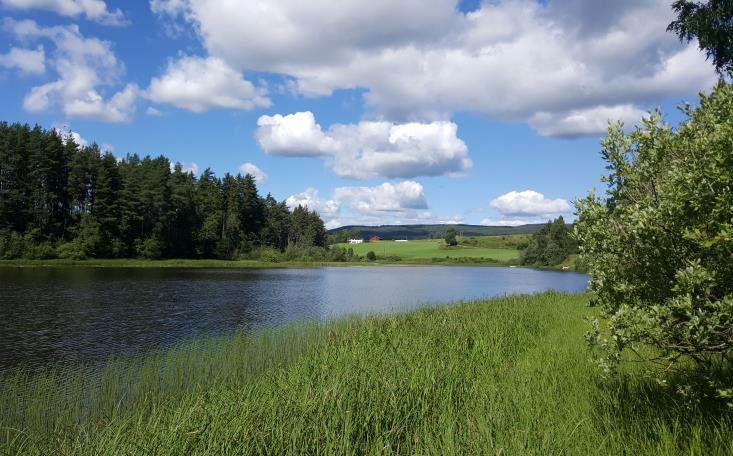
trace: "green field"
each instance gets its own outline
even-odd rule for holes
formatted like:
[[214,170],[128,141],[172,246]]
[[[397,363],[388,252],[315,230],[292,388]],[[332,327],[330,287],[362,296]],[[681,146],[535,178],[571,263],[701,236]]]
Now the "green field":
[[400,315],[343,319],[321,324],[305,324],[255,333],[240,333],[191,343],[136,358],[109,362],[98,376],[77,368],[46,373],[12,373],[0,378],[0,454],[48,455],[85,454],[340,454],[601,455],[612,454],[647,455],[733,455],[733,424],[729,413],[713,407],[682,403],[672,392],[631,365],[619,376],[604,381],[589,354],[582,337],[588,326],[585,318],[596,314],[585,295],[546,293],[427,308]]
[[406,242],[384,241],[376,241],[359,244],[338,244],[339,247],[352,248],[356,254],[363,256],[372,250],[378,257],[398,256],[404,260],[428,260],[434,258],[490,258],[498,261],[505,262],[518,259],[519,255],[518,250],[511,248],[489,248],[460,245],[448,248],[443,240],[416,240]]

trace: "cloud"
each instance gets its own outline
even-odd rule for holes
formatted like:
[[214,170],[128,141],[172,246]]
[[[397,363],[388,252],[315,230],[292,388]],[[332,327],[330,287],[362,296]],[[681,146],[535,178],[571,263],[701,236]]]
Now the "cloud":
[[37,75],[45,73],[46,69],[45,64],[45,54],[43,46],[38,46],[36,50],[19,48],[13,47],[7,54],[0,54],[0,67],[12,69],[16,69],[22,73],[27,74],[32,74]]
[[263,185],[267,183],[268,179],[268,174],[263,171],[258,167],[252,163],[246,162],[239,167],[239,171],[244,174],[249,174],[256,179],[257,184]]
[[399,124],[383,121],[363,121],[356,124],[334,124],[325,133],[311,112],[300,112],[288,115],[262,116],[258,121],[257,139],[263,150],[268,154],[290,156],[322,156],[328,158],[328,162],[336,175],[348,179],[397,178],[410,178],[422,176],[456,175],[469,169],[473,164],[468,157],[466,144],[457,136],[457,125],[451,122],[437,121],[426,123],[415,122]]
[[490,202],[489,207],[497,211],[505,216],[516,217],[520,218],[525,217],[550,216],[569,212],[571,208],[569,204],[566,200],[560,198],[556,199],[548,199],[541,193],[531,190],[527,190],[520,192],[512,191],[496,198]]
[[100,0],[0,0],[0,5],[11,9],[24,10],[38,9],[51,11],[62,16],[69,17],[75,17],[83,16],[88,20],[98,22],[107,25],[119,26],[128,24],[120,8],[110,11],[104,1]]
[[256,137],[262,149],[268,154],[295,157],[318,156],[332,155],[337,149],[336,141],[323,133],[320,125],[316,123],[314,115],[309,111],[285,115],[277,114],[273,116],[262,115],[257,122],[258,126]]
[[146,115],[153,116],[163,116],[163,113],[159,110],[154,107],[150,106],[145,110]]
[[184,173],[192,173],[196,177],[199,173],[199,166],[194,162],[186,163],[188,162],[179,162],[175,163],[170,163],[170,169],[172,173],[175,169],[176,165],[180,164],[181,168]]
[[372,187],[339,187],[334,190],[333,199],[340,202],[347,201],[349,208],[361,214],[368,215],[400,213],[407,211],[419,210],[428,208],[422,184],[412,181],[404,181],[394,184],[388,182]]
[[319,191],[316,189],[311,187],[302,192],[291,196],[286,199],[286,203],[291,210],[299,206],[303,206],[316,211],[323,217],[327,217],[328,218],[338,213],[340,208],[340,203],[332,199],[328,200],[322,200],[319,196]]
[[56,45],[52,65],[58,75],[57,80],[41,85],[33,87],[23,100],[23,109],[34,113],[47,111],[58,105],[68,117],[81,117],[110,122],[125,122],[130,120],[135,110],[135,103],[139,93],[138,87],[134,84],[127,84],[119,91],[106,98],[100,92],[100,88],[109,88],[118,85],[125,71],[124,65],[117,60],[110,43],[96,38],[84,38],[77,25],[44,27],[31,20],[17,21],[7,18],[3,22],[3,28],[20,40],[31,41],[46,39]]
[[315,210],[320,214],[329,229],[340,226],[352,224],[362,224],[373,225],[391,223],[436,223],[440,220],[452,223],[454,219],[447,217],[435,217],[428,209],[423,187],[420,183],[412,181],[403,181],[395,183],[387,182],[376,186],[344,187],[337,187],[329,199],[321,198],[317,189],[309,188],[305,191],[287,198],[286,203],[292,208],[300,204]]
[[89,145],[89,142],[78,133],[79,132],[72,131],[68,125],[54,124],[53,129],[62,139],[65,144],[70,137],[75,143],[81,147],[85,147]]
[[489,226],[519,226],[529,224],[545,223],[548,219],[536,218],[518,218],[520,219],[502,218],[497,219],[489,218],[485,218],[480,221],[480,225]]
[[610,122],[623,121],[625,126],[632,127],[638,123],[646,113],[630,104],[612,107],[600,106],[583,110],[575,110],[565,113],[552,113],[542,112],[534,114],[529,120],[530,126],[543,136],[564,137],[574,137],[586,135],[601,134],[607,131]]
[[269,107],[271,103],[264,89],[255,87],[250,81],[245,80],[239,72],[231,68],[221,59],[213,57],[205,58],[190,56],[185,56],[175,61],[169,62],[166,72],[162,76],[153,78],[147,91],[148,98],[159,103],[166,103],[195,112],[203,112],[213,108],[224,108],[250,110],[256,107]]
[[600,0],[555,0],[551,2],[524,0],[482,2],[479,8],[466,15],[455,8],[455,0],[376,0],[368,2],[347,2],[284,0],[249,0],[246,6],[226,0],[155,0],[150,4],[154,11],[191,25],[210,55],[220,58],[239,71],[252,70],[287,75],[300,95],[325,96],[339,89],[362,89],[370,115],[398,122],[444,120],[457,112],[472,112],[498,119],[526,121],[541,113],[532,124],[547,134],[558,130],[563,137],[597,133],[597,128],[589,128],[588,122],[564,121],[558,129],[547,127],[547,122],[604,107],[611,110],[638,109],[674,96],[695,96],[700,89],[713,85],[716,79],[713,69],[695,43],[682,44],[665,29],[674,16],[667,0],[622,0],[621,6]]

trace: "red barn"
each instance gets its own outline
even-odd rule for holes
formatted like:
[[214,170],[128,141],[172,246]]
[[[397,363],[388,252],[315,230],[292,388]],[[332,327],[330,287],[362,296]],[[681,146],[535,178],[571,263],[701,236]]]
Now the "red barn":
[[375,235],[374,235],[369,238],[370,241],[378,241],[382,239],[379,236]]

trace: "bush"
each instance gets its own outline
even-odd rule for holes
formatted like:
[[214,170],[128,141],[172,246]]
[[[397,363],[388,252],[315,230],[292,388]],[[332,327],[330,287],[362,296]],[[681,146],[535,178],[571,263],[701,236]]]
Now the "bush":
[[143,241],[138,243],[137,248],[138,253],[142,258],[149,259],[157,259],[161,258],[163,249],[162,243],[158,238],[154,237],[149,237]]
[[71,260],[82,260],[87,258],[86,254],[81,243],[75,240],[60,245],[57,249],[57,254],[59,258]]
[[733,393],[730,375],[724,380],[718,375],[731,367],[733,339],[733,88],[721,81],[709,96],[702,95],[698,109],[686,107],[687,120],[676,130],[661,122],[661,113],[654,113],[633,133],[625,135],[620,125],[612,126],[602,144],[602,156],[608,162],[607,193],[601,198],[593,194],[576,203],[577,211],[576,233],[583,261],[592,276],[590,287],[608,322],[610,338],[603,340],[597,327],[588,335],[589,341],[607,349],[604,365],[609,370],[626,350],[648,359],[653,358],[667,366],[693,365],[696,381],[680,385],[681,390],[695,389],[700,397],[729,396]]
[[373,252],[375,251],[368,251],[366,255],[367,260],[371,261],[375,261],[376,259],[376,254]]

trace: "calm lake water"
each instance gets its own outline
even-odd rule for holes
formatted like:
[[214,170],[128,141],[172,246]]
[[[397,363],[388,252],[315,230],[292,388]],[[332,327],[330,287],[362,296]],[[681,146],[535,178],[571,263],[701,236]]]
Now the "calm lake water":
[[433,266],[429,267],[343,267],[312,269],[237,270],[231,269],[125,269],[87,268],[35,269],[0,268],[0,371],[22,364],[40,367],[50,362],[104,359],[112,354],[133,353],[203,335],[220,333],[239,328],[254,328],[305,319],[321,319],[348,314],[402,311],[422,305],[485,297],[553,290],[579,292],[584,290],[588,279],[587,275],[516,268]]

